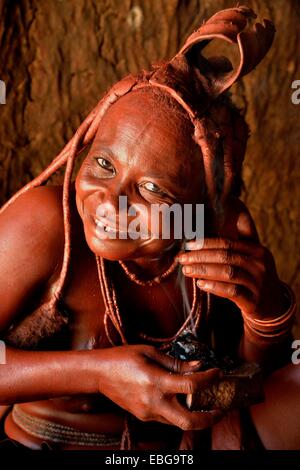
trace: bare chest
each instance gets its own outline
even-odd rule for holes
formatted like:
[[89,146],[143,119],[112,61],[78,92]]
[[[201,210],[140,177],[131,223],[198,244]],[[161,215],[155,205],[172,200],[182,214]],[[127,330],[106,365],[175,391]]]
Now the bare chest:
[[[153,337],[168,337],[173,335],[183,323],[187,310],[184,305],[181,289],[176,284],[172,278],[153,287],[140,287],[127,278],[117,262],[112,265],[112,273],[117,303],[124,329],[126,338],[129,343],[141,343],[141,333]],[[91,252],[85,254],[82,250],[80,258],[74,256],[70,267],[69,278],[64,297],[64,305],[70,313],[70,323],[71,345],[72,349],[88,349],[108,347],[111,345],[107,337],[104,321],[105,305],[102,296],[95,257]],[[116,344],[120,343],[119,336],[109,320],[108,325],[110,335]],[[188,294],[191,299],[191,286],[188,286]]]

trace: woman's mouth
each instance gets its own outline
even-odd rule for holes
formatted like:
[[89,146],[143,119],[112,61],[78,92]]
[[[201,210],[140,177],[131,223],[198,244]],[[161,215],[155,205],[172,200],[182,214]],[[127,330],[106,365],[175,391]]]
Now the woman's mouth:
[[108,234],[119,234],[126,235],[127,237],[128,232],[126,231],[120,230],[113,227],[96,218],[95,221],[97,228],[98,228]]
[[146,240],[144,239],[149,239],[149,234],[144,234],[141,232],[128,230],[122,230],[113,226],[109,225],[106,220],[94,217],[94,222],[96,226],[96,232],[99,238],[112,239],[130,239],[134,240],[141,239]]

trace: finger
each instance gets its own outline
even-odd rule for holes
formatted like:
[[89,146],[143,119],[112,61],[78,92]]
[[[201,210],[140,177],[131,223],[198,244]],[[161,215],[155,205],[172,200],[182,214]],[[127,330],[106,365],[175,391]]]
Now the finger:
[[183,267],[183,272],[187,277],[197,278],[227,282],[230,282],[245,286],[250,290],[256,290],[256,283],[255,279],[251,274],[237,266],[229,264],[217,264],[200,263],[194,264]]
[[[202,250],[191,252],[185,253],[184,256],[180,256],[178,259],[181,265],[186,266],[197,264],[213,264],[228,265],[235,266],[244,270],[252,275],[254,279],[259,275],[261,268],[261,261],[255,259],[254,257],[247,254],[243,254],[234,252],[230,252],[224,249],[217,249],[213,250]],[[203,271],[205,268],[203,266]]]
[[184,374],[187,373],[193,373],[199,371],[200,371],[203,366],[203,361],[199,360],[194,360],[192,361],[180,361],[179,364],[179,368],[178,373]]
[[161,413],[164,418],[171,424],[181,429],[186,431],[191,430],[197,430],[204,429],[210,427],[214,424],[224,416],[224,412],[218,410],[214,410],[206,412],[200,412],[190,411],[184,406],[180,404],[177,397],[174,397],[170,400],[165,400],[165,401],[161,409]]
[[190,394],[206,388],[219,381],[223,374],[221,370],[216,368],[205,371],[182,374],[175,374],[171,372],[168,374],[161,374],[159,378],[159,386],[163,393],[174,394]]
[[[197,241],[193,241],[186,243],[186,248],[191,251],[198,250],[202,250],[223,249],[239,253],[243,253],[248,254],[252,256],[259,255],[261,250],[261,245],[257,242],[246,240],[234,240],[227,238],[216,237],[214,238],[205,238],[204,242],[201,247]],[[186,253],[178,255],[179,260],[180,259],[189,253]]]
[[254,296],[248,289],[242,286],[235,284],[227,283],[218,281],[198,280],[197,284],[201,289],[214,294],[218,296],[226,298],[232,301],[238,305],[240,309],[246,309],[252,310],[254,306],[255,301]]
[[160,365],[169,371],[177,373],[193,372],[199,370],[203,366],[203,362],[198,360],[188,361],[184,361],[174,357],[170,356],[163,352],[157,349],[155,349],[149,354],[146,353],[147,357],[151,357],[152,360]]

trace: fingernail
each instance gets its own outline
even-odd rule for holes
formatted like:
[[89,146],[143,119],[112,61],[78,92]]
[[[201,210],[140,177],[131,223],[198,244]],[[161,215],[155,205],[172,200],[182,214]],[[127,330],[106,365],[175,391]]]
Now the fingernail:
[[183,269],[182,268],[184,274],[188,274],[192,273],[193,269],[192,268],[188,266],[184,266]]
[[204,239],[199,238],[199,239],[193,241],[187,242],[186,241],[185,248],[185,249],[190,250],[199,250],[203,248],[204,244]]
[[193,249],[195,246],[195,242],[186,242],[185,247],[185,249],[189,250],[193,250]]
[[198,360],[194,360],[192,361],[188,361],[188,362],[191,367],[195,367],[199,365],[199,367],[202,363],[202,361]]
[[182,254],[183,255],[179,255],[176,259],[180,262],[185,262],[187,260],[187,256],[186,256]]
[[200,287],[204,287],[206,284],[207,283],[203,280],[197,280],[197,285],[202,286]]

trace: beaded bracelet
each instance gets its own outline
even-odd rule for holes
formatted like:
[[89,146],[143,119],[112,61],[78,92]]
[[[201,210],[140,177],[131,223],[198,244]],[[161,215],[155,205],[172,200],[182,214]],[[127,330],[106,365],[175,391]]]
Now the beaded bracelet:
[[282,341],[282,339],[288,336],[290,332],[294,322],[296,311],[296,300],[295,295],[291,288],[285,283],[281,281],[284,288],[284,294],[288,302],[289,308],[284,314],[274,318],[266,320],[256,319],[243,313],[244,327],[245,332],[247,332],[247,336],[265,343],[274,342],[274,340]]

